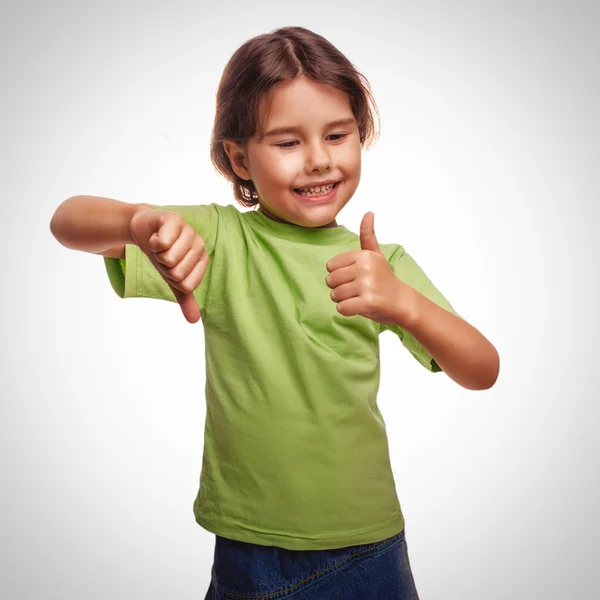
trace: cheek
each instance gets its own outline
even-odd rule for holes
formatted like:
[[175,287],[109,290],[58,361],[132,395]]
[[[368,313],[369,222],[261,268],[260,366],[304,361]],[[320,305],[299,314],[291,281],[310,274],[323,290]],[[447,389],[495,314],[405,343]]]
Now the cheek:
[[341,157],[343,163],[348,170],[351,171],[360,173],[361,165],[361,152],[360,145],[356,144],[349,145],[344,148],[344,153]]
[[254,167],[252,174],[254,183],[260,188],[266,189],[270,188],[279,187],[283,185],[289,187],[289,183],[291,178],[295,177],[297,170],[297,159],[288,156],[284,156],[280,153],[269,149],[265,149],[254,153],[253,158]]
[[355,176],[360,177],[361,171],[361,163],[360,156],[357,160],[354,156],[352,163],[352,170]]
[[294,156],[296,157],[290,156],[285,157],[281,156],[274,156],[270,157],[268,178],[273,186],[274,185],[289,187],[291,182],[296,181],[298,173],[302,168],[302,162],[298,155]]

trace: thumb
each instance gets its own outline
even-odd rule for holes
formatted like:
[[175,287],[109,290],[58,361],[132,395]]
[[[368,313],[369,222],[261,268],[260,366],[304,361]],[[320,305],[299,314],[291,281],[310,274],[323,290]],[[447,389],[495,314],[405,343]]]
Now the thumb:
[[383,255],[383,253],[380,248],[374,230],[374,212],[367,212],[363,218],[360,227],[360,235],[361,249],[366,250],[370,250]]
[[155,268],[161,275],[171,290],[177,302],[180,306],[184,316],[187,321],[192,324],[198,322],[201,318],[200,310],[195,297],[193,293],[187,293],[175,287],[162,271],[161,267],[154,254],[154,250],[144,254],[146,255]]
[[196,300],[193,294],[187,294],[173,288],[172,288],[176,297],[177,301],[180,306],[184,316],[189,323],[197,323],[201,318],[200,311]]
[[196,300],[193,293],[186,293],[174,287],[171,283],[167,282],[175,297],[178,304],[179,304],[184,316],[189,323],[197,323],[201,318],[200,311]]

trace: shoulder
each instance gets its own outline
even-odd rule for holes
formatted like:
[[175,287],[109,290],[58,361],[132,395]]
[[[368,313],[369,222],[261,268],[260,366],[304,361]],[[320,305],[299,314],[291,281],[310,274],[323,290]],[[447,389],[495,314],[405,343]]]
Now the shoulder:
[[384,255],[389,263],[393,263],[402,257],[406,253],[404,247],[398,244],[392,243],[384,244],[380,243],[379,245]]
[[153,208],[160,210],[164,210],[178,213],[187,222],[193,226],[196,231],[206,234],[207,230],[214,231],[220,226],[239,221],[243,218],[244,213],[240,211],[237,207],[231,204],[225,205],[214,202],[214,203],[182,205],[164,205],[152,204]]
[[241,219],[243,213],[237,209],[234,205],[224,205],[214,202],[213,203],[182,205],[164,205],[152,204],[154,209],[175,212],[181,216],[205,241],[207,251],[211,253],[218,243],[219,233],[220,230],[231,230]]

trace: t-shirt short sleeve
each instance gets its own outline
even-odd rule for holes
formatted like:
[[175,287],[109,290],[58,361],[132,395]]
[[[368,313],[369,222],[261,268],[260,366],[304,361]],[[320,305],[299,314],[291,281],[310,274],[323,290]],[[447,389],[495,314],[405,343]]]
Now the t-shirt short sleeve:
[[[456,311],[445,297],[435,286],[411,255],[408,254],[402,246],[394,245],[386,245],[388,250],[392,248],[391,255],[389,255],[388,262],[394,273],[398,278],[422,294],[431,301],[460,318],[464,320]],[[404,346],[418,362],[431,372],[441,372],[441,368],[425,347],[420,344],[416,338],[399,326],[381,324],[380,332],[389,330],[397,334]],[[387,256],[388,252],[383,251]]]
[[[135,297],[160,299],[176,303],[176,299],[171,289],[146,255],[134,244],[125,244],[125,259],[103,257],[106,271],[110,284],[117,295],[121,298],[130,298]],[[206,300],[210,278],[212,258],[217,240],[219,223],[219,205],[213,203],[202,205],[152,205],[155,210],[163,210],[177,212],[202,237],[205,243],[205,250],[209,256],[209,264],[202,281],[193,293],[202,313]]]

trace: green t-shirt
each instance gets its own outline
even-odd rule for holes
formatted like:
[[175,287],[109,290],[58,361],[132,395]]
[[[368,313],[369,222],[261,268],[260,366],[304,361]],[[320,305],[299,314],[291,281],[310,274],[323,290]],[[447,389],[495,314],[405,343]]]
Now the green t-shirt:
[[[235,540],[295,550],[328,549],[375,542],[397,534],[405,527],[391,467],[385,424],[376,402],[380,379],[379,333],[393,330],[417,361],[433,373],[442,370],[428,352],[415,338],[397,326],[385,326],[361,316],[346,317],[338,313],[325,281],[327,260],[343,252],[360,249],[360,237],[343,226],[315,229],[275,222],[259,210],[239,211],[235,206],[214,204],[189,206],[152,206],[156,209],[178,212],[203,238],[210,260],[204,279],[194,293],[201,312],[204,332],[206,367],[204,449],[199,490],[193,507],[197,522],[208,531]],[[177,302],[166,282],[136,245],[127,245],[125,260],[103,258],[112,287],[120,297],[147,297]],[[379,244],[396,275],[437,304],[457,314],[417,264],[398,244]]]

